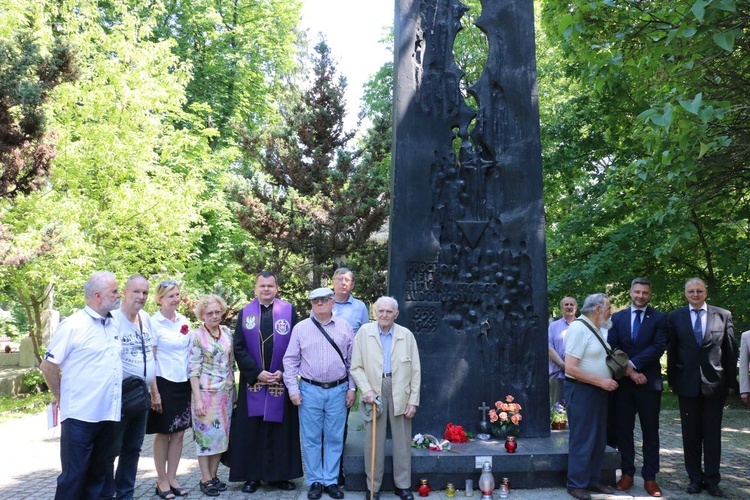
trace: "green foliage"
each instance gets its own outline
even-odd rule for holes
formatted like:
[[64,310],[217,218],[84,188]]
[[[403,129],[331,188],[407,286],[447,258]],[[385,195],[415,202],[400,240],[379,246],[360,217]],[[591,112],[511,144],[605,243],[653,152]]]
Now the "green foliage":
[[[121,281],[137,271],[155,281],[178,278],[187,299],[209,292],[222,294],[230,304],[242,304],[248,297],[256,271],[267,266],[281,268],[286,297],[303,304],[313,268],[320,281],[346,258],[368,272],[357,274],[361,295],[384,290],[385,247],[368,242],[368,236],[380,228],[388,211],[387,180],[390,161],[390,87],[379,85],[380,100],[370,118],[377,123],[374,133],[365,132],[356,151],[347,146],[353,134],[342,130],[344,79],[338,79],[328,57],[317,59],[318,86],[305,96],[289,83],[299,71],[295,57],[301,45],[297,27],[301,4],[298,0],[241,0],[233,2],[160,0],[149,2],[122,0],[65,2],[0,0],[0,155],[2,160],[0,205],[0,303],[10,308],[41,350],[42,312],[52,303],[64,317],[83,304],[82,284],[94,269],[112,269]],[[227,185],[238,183],[242,173],[252,180],[242,191],[258,202],[253,185],[274,186],[293,207],[291,227],[298,240],[277,254],[264,237],[248,236],[235,215],[236,201],[227,196]],[[292,158],[291,137],[304,137],[302,154],[319,165],[312,183],[304,171],[296,187],[267,184],[274,177],[254,171],[266,156],[271,139],[285,158]],[[280,228],[290,219],[276,218],[274,222]],[[328,107],[315,107],[320,96]]]
[[750,297],[748,286],[748,239],[750,228],[747,194],[748,130],[746,126],[749,59],[745,34],[750,16],[747,5],[728,0],[717,2],[693,1],[651,2],[576,1],[565,3],[542,1],[538,57],[548,231],[550,300],[572,293],[580,298],[594,291],[609,291],[625,303],[630,278],[644,274],[654,282],[655,304],[667,310],[683,304],[682,285],[687,278],[700,275],[708,284],[712,301],[733,310],[739,323],[747,320],[744,305]]
[[253,237],[266,245],[251,259],[244,261],[248,269],[269,269],[278,271],[283,290],[294,298],[302,299],[295,303],[303,305],[305,292],[324,283],[338,265],[366,244],[370,236],[382,227],[388,212],[386,181],[381,150],[366,155],[360,150],[349,150],[348,145],[355,134],[343,129],[345,79],[337,76],[328,46],[322,41],[316,45],[312,61],[312,80],[305,92],[290,86],[288,97],[278,104],[285,124],[269,136],[252,138],[245,149],[248,159],[258,169],[243,172],[243,177],[232,190],[240,223]]
[[24,392],[43,392],[47,389],[45,381],[41,371],[37,368],[33,368],[25,373],[23,378]]
[[190,79],[186,88],[186,107],[204,126],[206,132],[212,131],[209,141],[213,149],[238,145],[238,131],[254,134],[275,114],[274,99],[280,93],[280,75],[287,75],[294,66],[295,45],[299,36],[295,26],[300,16],[301,2],[297,0],[239,0],[231,2],[217,2],[213,0],[196,0],[189,2],[174,0],[164,0],[165,9],[158,18],[152,37],[154,41],[169,39],[175,42],[173,52],[183,61],[190,62]]
[[45,392],[26,394],[15,396],[0,396],[0,423],[4,422],[13,418],[17,418],[32,414],[37,414],[44,409],[44,407],[53,401],[53,397],[50,391]]
[[0,316],[0,337],[9,337],[15,341],[18,341],[19,330],[12,316],[9,315],[5,316]]

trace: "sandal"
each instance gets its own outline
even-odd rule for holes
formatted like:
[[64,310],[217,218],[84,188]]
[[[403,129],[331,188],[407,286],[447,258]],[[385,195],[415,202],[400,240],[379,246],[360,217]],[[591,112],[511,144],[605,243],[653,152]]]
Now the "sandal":
[[174,487],[170,487],[171,491],[175,496],[179,496],[184,497],[182,496],[187,496],[189,492],[189,490],[185,490],[181,488]]
[[171,500],[175,498],[175,496],[172,490],[161,491],[157,483],[155,490],[155,494],[159,496],[161,498],[167,500]]
[[213,485],[217,488],[218,491],[222,492],[227,490],[227,486],[226,483],[222,482],[218,477],[214,477],[211,481]]
[[205,495],[215,497],[221,495],[218,489],[211,479],[211,481],[201,482],[199,484],[201,490]]

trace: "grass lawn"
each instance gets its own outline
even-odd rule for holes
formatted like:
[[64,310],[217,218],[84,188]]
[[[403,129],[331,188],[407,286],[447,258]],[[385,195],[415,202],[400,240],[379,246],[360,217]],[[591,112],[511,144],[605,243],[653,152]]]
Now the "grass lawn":
[[53,400],[52,392],[48,392],[23,394],[16,396],[6,396],[0,397],[0,423],[4,422],[10,419],[40,412]]

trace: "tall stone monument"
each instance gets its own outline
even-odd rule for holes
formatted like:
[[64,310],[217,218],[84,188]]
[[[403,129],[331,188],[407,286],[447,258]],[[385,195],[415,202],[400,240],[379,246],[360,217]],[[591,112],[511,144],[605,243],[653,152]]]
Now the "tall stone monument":
[[400,301],[400,323],[415,331],[422,360],[422,396],[413,431],[442,435],[446,423],[460,424],[475,432],[483,416],[476,409],[483,401],[494,402],[512,394],[523,407],[522,438],[549,436],[547,364],[547,304],[545,240],[532,0],[482,0],[483,12],[475,23],[488,39],[489,55],[482,75],[469,91],[479,105],[476,113],[467,103],[460,89],[463,74],[454,61],[453,44],[466,8],[457,0],[396,0],[393,185],[390,238],[389,292]]

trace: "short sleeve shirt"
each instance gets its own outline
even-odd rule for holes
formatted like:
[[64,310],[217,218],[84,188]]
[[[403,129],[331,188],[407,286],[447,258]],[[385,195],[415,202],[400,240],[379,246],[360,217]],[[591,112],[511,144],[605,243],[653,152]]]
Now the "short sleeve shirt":
[[[603,378],[611,378],[612,376],[610,371],[606,364],[606,352],[601,342],[595,337],[593,332],[585,325],[581,321],[585,321],[593,328],[598,331],[598,329],[586,316],[582,315],[579,319],[580,321],[573,321],[568,328],[565,341],[565,353],[579,359],[578,368],[592,375]],[[606,335],[604,335],[602,340],[606,343]]]
[[62,372],[60,391],[60,421],[70,418],[86,422],[119,421],[121,410],[122,367],[121,356],[122,347],[117,326],[111,317],[104,318],[87,306],[61,322],[55,332],[45,355],[45,360],[58,365]]
[[[153,351],[154,341],[150,318],[145,311],[139,311],[140,323],[131,321],[123,315],[120,308],[112,313],[118,325],[122,346],[121,358],[123,366],[123,377],[134,376],[144,377],[144,349],[145,347],[146,381],[149,388],[155,374],[155,367]],[[141,336],[141,327],[143,331]]]
[[151,325],[154,332],[154,345],[156,349],[156,375],[173,382],[184,382],[188,380],[188,365],[190,341],[188,320],[182,315],[177,312],[174,323],[166,318],[158,311],[151,317]]

